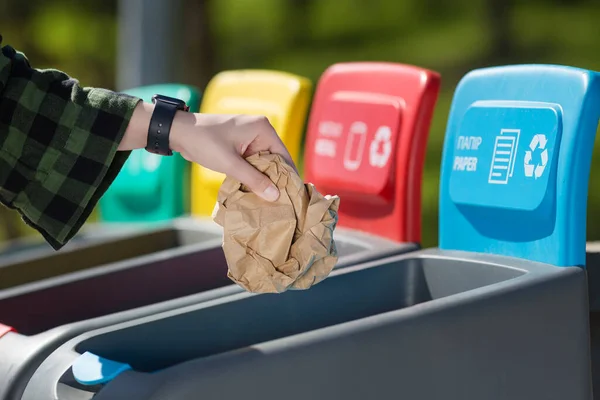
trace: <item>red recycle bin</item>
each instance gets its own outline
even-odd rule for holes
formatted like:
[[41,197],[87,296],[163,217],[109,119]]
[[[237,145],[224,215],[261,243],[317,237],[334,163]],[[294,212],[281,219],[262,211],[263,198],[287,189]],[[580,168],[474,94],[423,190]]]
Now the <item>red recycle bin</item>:
[[314,184],[320,192],[340,195],[339,226],[373,234],[399,242],[421,243],[421,181],[428,133],[440,85],[439,73],[414,66],[380,62],[355,62],[332,65],[323,75],[316,90],[307,133],[305,159],[305,179]]

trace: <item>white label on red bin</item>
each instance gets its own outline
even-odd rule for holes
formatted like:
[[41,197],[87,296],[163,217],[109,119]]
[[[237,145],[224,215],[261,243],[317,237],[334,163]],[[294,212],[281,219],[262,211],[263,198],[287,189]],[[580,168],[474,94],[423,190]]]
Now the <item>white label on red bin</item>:
[[347,133],[345,148],[343,162],[344,168],[349,171],[356,171],[361,164],[368,130],[366,123],[359,121],[355,121],[350,126],[348,134]]
[[368,194],[379,195],[388,183],[393,167],[401,113],[399,102],[377,103],[342,100],[337,99],[325,105],[321,120],[317,126],[318,131],[313,150],[315,155],[313,169],[317,180],[341,189]]
[[392,150],[392,145],[391,141],[392,133],[390,126],[381,126],[377,130],[369,148],[369,161],[372,167],[382,168],[386,166],[389,161]]

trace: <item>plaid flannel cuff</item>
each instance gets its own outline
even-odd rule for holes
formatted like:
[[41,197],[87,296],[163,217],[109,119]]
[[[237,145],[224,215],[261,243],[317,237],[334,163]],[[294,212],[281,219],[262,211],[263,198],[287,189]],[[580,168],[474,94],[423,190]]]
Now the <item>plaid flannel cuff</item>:
[[55,248],[59,248],[71,239],[81,228],[100,199],[114,180],[131,152],[118,152],[117,148],[124,134],[138,99],[100,89],[91,89],[63,149],[46,178],[30,189],[35,212],[30,219],[45,230],[46,239]]
[[41,233],[55,249],[59,249],[78,232],[129,156],[129,152],[117,152],[118,146],[124,134],[134,109],[140,100],[134,97],[101,89],[81,88],[77,81],[59,71],[32,69],[26,59],[17,54],[13,57],[10,73],[0,97],[0,197],[3,203],[20,211],[25,221]]

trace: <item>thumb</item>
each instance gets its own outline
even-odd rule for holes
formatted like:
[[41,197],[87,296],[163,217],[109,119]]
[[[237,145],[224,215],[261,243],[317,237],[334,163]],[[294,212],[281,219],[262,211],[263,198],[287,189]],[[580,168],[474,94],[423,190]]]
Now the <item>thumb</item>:
[[279,196],[279,190],[275,185],[266,175],[262,173],[245,160],[241,158],[237,158],[238,161],[234,165],[230,174],[233,177],[249,188],[254,193],[265,200],[272,202],[277,200]]

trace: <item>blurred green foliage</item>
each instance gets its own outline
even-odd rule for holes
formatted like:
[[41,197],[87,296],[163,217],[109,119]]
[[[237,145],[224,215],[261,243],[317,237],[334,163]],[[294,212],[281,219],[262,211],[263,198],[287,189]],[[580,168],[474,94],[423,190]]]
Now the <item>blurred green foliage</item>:
[[[378,60],[406,63],[433,69],[442,74],[443,86],[430,134],[423,185],[423,246],[437,245],[437,201],[440,157],[446,122],[454,88],[462,76],[472,68],[513,63],[553,63],[600,70],[600,2],[589,0],[453,0],[189,0],[186,4],[203,1],[210,15],[210,30],[214,44],[209,55],[214,71],[238,68],[267,68],[283,70],[306,76],[316,82],[323,71],[334,62]],[[0,4],[0,26],[6,42],[25,52],[35,66],[58,68],[77,78],[85,85],[112,88],[115,82],[116,32],[116,0],[54,0],[50,2],[39,0],[4,0]],[[600,239],[600,183],[600,156],[595,148],[588,203],[588,240]]]

